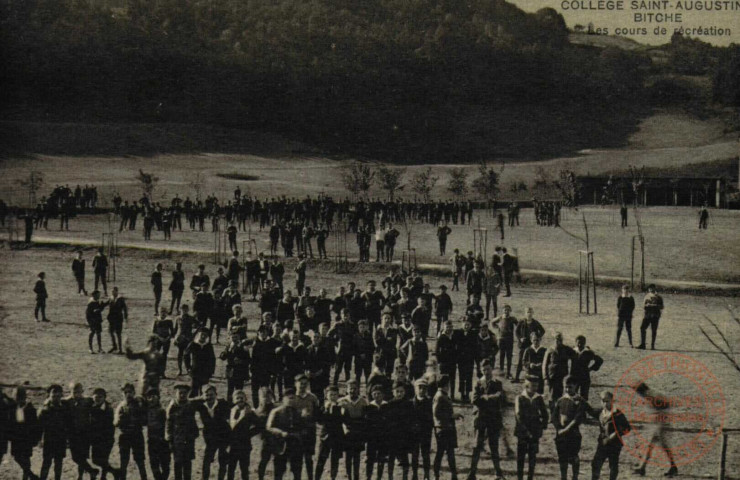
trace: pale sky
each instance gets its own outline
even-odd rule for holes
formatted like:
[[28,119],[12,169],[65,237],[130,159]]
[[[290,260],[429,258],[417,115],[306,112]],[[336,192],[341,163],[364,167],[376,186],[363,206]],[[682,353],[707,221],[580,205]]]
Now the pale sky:
[[[730,30],[730,36],[710,36],[693,34],[689,36],[717,45],[740,44],[740,1],[692,0],[661,0],[657,2],[648,2],[640,0],[622,0],[622,10],[616,10],[616,1],[585,0],[507,0],[528,12],[533,12],[546,7],[550,7],[561,13],[570,29],[577,24],[587,25],[591,21],[597,27],[607,28],[610,35],[614,35],[617,28],[635,29],[643,28],[647,29],[647,34],[630,34],[624,35],[641,43],[650,44],[662,44],[668,42],[675,28],[717,27]],[[674,21],[661,23],[651,22],[635,22],[634,13],[646,14],[679,15],[683,17],[680,23]],[[691,7],[697,3],[711,7],[720,4],[723,10],[699,11]],[[655,27],[664,27],[668,32],[664,35],[655,35]],[[563,9],[563,3],[576,5],[577,9]],[[663,9],[646,9],[650,4],[659,4]],[[633,2],[639,9],[632,10]],[[606,10],[610,3],[613,10]],[[589,5],[593,8],[588,10]],[[730,9],[734,5],[734,10]]]

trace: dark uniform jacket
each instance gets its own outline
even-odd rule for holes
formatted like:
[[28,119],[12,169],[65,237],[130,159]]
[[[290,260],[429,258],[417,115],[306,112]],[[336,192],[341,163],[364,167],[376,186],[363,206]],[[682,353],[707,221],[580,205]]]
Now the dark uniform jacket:
[[227,362],[226,369],[226,378],[238,381],[245,381],[249,379],[250,358],[249,348],[246,342],[241,341],[236,343],[230,343],[221,353],[219,357]]
[[454,367],[457,362],[457,347],[454,334],[454,332],[449,336],[443,333],[439,335],[435,348],[435,352],[438,363],[442,365]]
[[590,371],[598,371],[603,363],[603,358],[593,352],[589,347],[585,347],[582,351],[575,349],[571,364],[570,376],[580,381],[590,380]]
[[43,452],[45,456],[58,457],[65,457],[70,429],[70,416],[69,407],[63,402],[59,405],[55,405],[48,401],[46,401],[39,411],[39,425],[43,438]]
[[203,438],[207,444],[224,444],[228,442],[231,434],[230,430],[229,421],[231,407],[228,402],[222,399],[217,399],[215,404],[210,408],[206,402],[197,402],[197,408],[203,427]]
[[515,434],[520,440],[531,441],[537,441],[542,435],[543,430],[546,429],[549,419],[548,413],[544,398],[539,394],[535,393],[531,398],[522,393],[516,397],[515,404],[515,415],[516,421]]
[[475,420],[474,425],[476,428],[487,427],[497,431],[501,430],[503,427],[502,413],[505,402],[505,394],[501,382],[493,378],[489,380],[483,376],[477,380],[473,391],[473,400]]
[[42,432],[40,427],[36,409],[29,401],[22,409],[22,422],[16,412],[17,407],[12,409],[9,427],[9,439],[11,442],[11,452],[14,457],[25,458],[32,456],[33,449],[40,441]]
[[204,383],[210,379],[215,370],[215,355],[213,347],[211,343],[199,344],[201,343],[193,342],[187,348],[185,353],[191,355],[191,376],[204,381]]
[[191,460],[194,458],[194,443],[199,434],[199,430],[195,419],[196,403],[188,401],[182,404],[172,401],[167,408],[167,416],[165,434],[165,438],[170,444],[175,462]]
[[114,443],[114,413],[112,405],[105,400],[100,406],[92,405],[90,409],[90,443],[93,445],[105,445],[112,447]]
[[85,259],[80,259],[74,258],[72,264],[72,269],[73,273],[76,278],[84,278],[85,272]]

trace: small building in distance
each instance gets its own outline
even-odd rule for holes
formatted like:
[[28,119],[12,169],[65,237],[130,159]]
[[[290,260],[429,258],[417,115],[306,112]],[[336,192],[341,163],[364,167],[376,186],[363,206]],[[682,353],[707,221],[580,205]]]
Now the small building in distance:
[[636,201],[641,206],[700,206],[706,204],[711,207],[722,208],[727,208],[730,182],[725,177],[710,177],[644,176],[642,185],[636,189],[632,186],[632,177],[614,175],[610,176],[579,176],[580,190],[580,203],[602,204],[623,203],[630,205]]

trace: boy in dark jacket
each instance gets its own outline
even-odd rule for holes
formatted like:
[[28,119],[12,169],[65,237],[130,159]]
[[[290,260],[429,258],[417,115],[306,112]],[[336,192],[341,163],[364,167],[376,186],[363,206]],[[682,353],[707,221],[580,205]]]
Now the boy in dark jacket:
[[517,480],[523,480],[525,459],[528,459],[528,480],[533,480],[535,471],[539,443],[543,430],[547,427],[549,420],[549,414],[543,398],[537,391],[536,380],[528,378],[525,382],[523,392],[515,398],[515,416],[516,422],[515,433],[518,439],[517,448]]
[[15,392],[15,412],[11,419],[10,428],[11,453],[17,463],[21,468],[23,472],[23,480],[29,480],[38,478],[31,470],[31,459],[33,452],[33,448],[39,443],[41,432],[36,410],[32,404],[28,401],[25,387],[19,385]]
[[147,403],[147,441],[150,466],[155,480],[168,480],[170,469],[170,449],[165,437],[166,411],[161,405],[159,391],[151,387],[146,393]]
[[621,294],[617,300],[617,307],[618,321],[616,337],[614,346],[618,348],[623,327],[626,331],[630,346],[633,347],[632,336],[632,318],[635,307],[635,302],[633,297],[629,292],[629,288],[627,285],[623,285],[621,289]]
[[210,467],[217,453],[219,466],[218,479],[223,480],[227,472],[228,464],[228,448],[231,433],[229,423],[231,407],[227,401],[217,398],[217,388],[210,384],[205,390],[205,401],[197,403],[197,408],[203,427],[203,436],[205,443],[205,451],[203,457],[202,473],[203,478],[210,479]]
[[216,361],[213,347],[209,340],[209,332],[206,328],[201,328],[198,333],[195,340],[186,348],[185,355],[191,355],[191,386],[190,397],[196,397],[201,395],[201,388],[208,383],[215,370],[215,365]]
[[[230,428],[229,443],[229,453],[228,480],[234,480],[237,464],[241,471],[242,480],[247,480],[249,475],[249,467],[252,448],[251,442],[251,438],[261,431],[259,419],[246,400],[246,394],[240,390],[234,391],[233,400],[234,406],[230,409],[228,422]],[[204,472],[204,478],[207,478]]]
[[68,406],[62,402],[62,386],[54,384],[47,389],[48,398],[40,410],[38,421],[43,442],[42,457],[42,465],[40,475],[41,480],[47,478],[52,462],[54,463],[54,480],[61,480],[63,460],[66,455],[67,443],[69,435],[70,417]]

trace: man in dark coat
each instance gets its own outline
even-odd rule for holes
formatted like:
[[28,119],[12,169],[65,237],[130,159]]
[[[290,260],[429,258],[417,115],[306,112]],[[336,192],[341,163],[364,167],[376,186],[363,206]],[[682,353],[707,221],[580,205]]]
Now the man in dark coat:
[[165,433],[165,438],[168,442],[173,455],[174,465],[174,480],[191,480],[192,472],[192,461],[195,456],[195,440],[200,433],[195,419],[196,409],[196,404],[188,399],[188,395],[190,388],[187,384],[176,384],[175,389],[175,398],[171,401],[166,410],[167,415]]
[[114,435],[115,431],[114,422],[114,415],[113,408],[110,403],[106,400],[107,394],[103,388],[95,388],[92,397],[93,403],[90,409],[90,430],[89,439],[91,446],[91,459],[94,464],[101,468],[101,480],[106,480],[109,472],[117,479],[118,470],[112,467],[109,462],[109,458],[115,442]]
[[499,440],[503,427],[502,411],[505,404],[505,394],[501,382],[493,378],[493,366],[491,360],[485,359],[480,363],[483,374],[476,382],[473,395],[474,412],[475,416],[474,426],[476,437],[468,480],[476,479],[477,466],[481,455],[485,448],[485,444],[487,439],[491,451],[492,459],[497,478],[503,478],[498,449],[499,445]]
[[92,479],[98,475],[98,470],[92,467],[88,461],[91,445],[90,440],[91,426],[90,422],[91,418],[90,414],[93,403],[92,399],[84,396],[84,389],[81,383],[73,383],[71,386],[72,395],[63,401],[67,406],[70,415],[69,432],[69,447],[72,458],[78,467],[78,478],[82,477],[84,473],[89,473]]
[[41,321],[48,322],[45,311],[48,295],[45,282],[45,272],[40,272],[37,277],[38,277],[33,290],[36,296],[36,299],[34,313],[36,321],[39,321],[38,315],[40,311],[42,316]]
[[27,400],[26,388],[22,386],[18,386],[15,391],[14,411],[10,419],[10,429],[11,453],[16,462],[21,468],[23,472],[23,480],[33,480],[38,478],[31,470],[31,458],[33,453],[33,449],[38,443],[41,436],[41,432],[36,410],[32,404]]
[[209,340],[209,333],[207,329],[201,328],[196,336],[196,339],[186,348],[185,355],[191,355],[191,387],[189,388],[191,397],[196,397],[202,394],[201,389],[204,385],[208,384],[215,370],[216,359],[213,347]]
[[78,294],[88,295],[84,285],[85,279],[85,261],[82,257],[83,253],[82,250],[78,250],[75,258],[72,263],[72,269],[78,288]]
[[39,415],[39,425],[43,442],[42,457],[42,464],[40,478],[46,480],[53,461],[54,464],[54,480],[61,480],[63,460],[66,455],[67,443],[69,436],[70,415],[68,406],[62,402],[63,391],[61,386],[54,384],[47,389],[48,398],[40,410]]
[[92,262],[95,277],[94,282],[94,289],[97,290],[100,283],[102,283],[105,295],[107,296],[107,272],[109,264],[107,256],[104,253],[104,249],[100,247]]
[[230,435],[229,419],[231,407],[228,401],[217,398],[217,388],[210,384],[205,390],[205,401],[197,403],[197,408],[203,427],[203,436],[205,443],[205,449],[203,457],[202,473],[203,479],[209,479],[211,464],[216,456],[219,464],[218,479],[224,480],[228,467],[228,451]]

